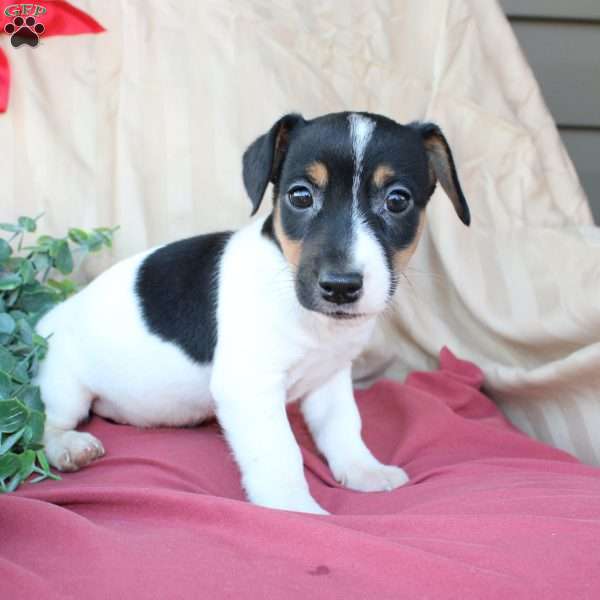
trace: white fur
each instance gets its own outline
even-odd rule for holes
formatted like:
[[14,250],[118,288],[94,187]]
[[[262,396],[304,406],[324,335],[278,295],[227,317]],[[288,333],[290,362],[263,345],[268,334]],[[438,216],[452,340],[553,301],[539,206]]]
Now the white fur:
[[[220,275],[218,312],[218,341],[212,365],[197,365],[176,346],[150,333],[143,322],[133,284],[146,253],[126,260],[108,270],[78,294],[50,312],[38,323],[39,334],[52,335],[48,357],[42,364],[38,378],[47,412],[46,447],[51,463],[64,470],[75,470],[105,453],[101,444],[90,435],[72,431],[91,408],[95,413],[121,422],[141,426],[197,424],[216,412],[241,471],[243,484],[251,501],[268,507],[317,513],[325,513],[310,495],[303,473],[302,458],[286,416],[285,404],[303,398],[302,410],[318,445],[339,480],[356,490],[388,490],[407,481],[403,470],[380,464],[366,448],[360,436],[360,419],[353,397],[349,365],[364,346],[373,328],[373,318],[337,321],[302,308],[295,296],[292,271],[275,245],[261,235],[262,219],[235,233],[225,248]],[[370,261],[375,254],[369,242],[361,233],[357,247],[358,260]]]
[[88,413],[90,398],[95,397],[93,412],[119,422],[140,426],[187,425],[203,421],[212,411],[208,389],[211,368],[198,366],[175,346],[149,333],[142,319],[139,303],[134,291],[134,284],[140,264],[148,253],[144,253],[120,262],[104,273],[79,293],[51,311],[38,324],[37,330],[43,336],[51,335],[48,357],[42,362],[38,378],[41,385],[49,424],[71,430]]
[[358,204],[358,194],[362,173],[362,163],[366,148],[371,138],[376,125],[375,121],[364,116],[352,112],[348,117],[350,125],[350,133],[354,159],[354,165],[353,184],[352,188],[353,194],[353,205],[356,211]]
[[351,142],[353,151],[354,161],[353,183],[352,187],[353,201],[352,205],[354,270],[363,274],[363,295],[353,309],[356,313],[373,314],[377,313],[385,308],[390,287],[390,275],[382,248],[362,219],[359,208],[358,197],[363,169],[363,160],[367,146],[372,136],[376,126],[375,121],[363,115],[351,113],[348,117]]
[[358,313],[373,315],[384,310],[388,301],[392,275],[387,265],[385,256],[382,247],[366,224],[360,219],[355,219],[354,224],[354,238],[353,242],[354,268],[363,274],[363,294],[353,309]]

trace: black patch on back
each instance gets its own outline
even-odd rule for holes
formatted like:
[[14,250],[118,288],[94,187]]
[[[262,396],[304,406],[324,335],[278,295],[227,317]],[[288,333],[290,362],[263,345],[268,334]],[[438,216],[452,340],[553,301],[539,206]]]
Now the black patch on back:
[[212,361],[217,339],[217,311],[220,260],[224,249],[233,232],[221,232],[198,236],[169,244],[157,250],[144,259],[140,267],[135,285],[135,290],[139,298],[144,321],[150,331],[162,339],[175,344],[197,363],[208,363]]

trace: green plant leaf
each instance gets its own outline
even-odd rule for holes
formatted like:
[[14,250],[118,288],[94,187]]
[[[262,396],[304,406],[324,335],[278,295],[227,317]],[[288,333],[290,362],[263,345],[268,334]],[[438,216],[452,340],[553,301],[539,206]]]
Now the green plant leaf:
[[20,286],[22,282],[21,278],[18,274],[14,273],[0,273],[0,291],[5,291],[14,290]]
[[37,238],[37,244],[41,247],[45,248],[49,251],[56,239],[52,237],[47,235],[42,235]]
[[27,424],[25,429],[26,431],[27,445],[37,444],[42,441],[45,421],[45,417],[44,413],[38,410],[32,410]]
[[45,420],[45,415],[40,411],[33,410],[29,411],[28,420],[24,428],[22,443],[23,447],[29,447],[33,444],[38,444],[42,439]]
[[18,270],[18,274],[20,275],[24,285],[30,284],[34,282],[36,273],[34,268],[31,262],[25,259],[20,265]]
[[19,440],[25,432],[25,426],[17,431],[5,437],[0,444],[0,456],[4,454],[10,450]]
[[22,216],[18,218],[18,224],[21,229],[27,232],[36,232],[36,221],[29,217]]
[[54,266],[64,275],[70,274],[73,270],[73,260],[70,248],[65,240],[59,240],[53,244],[50,254],[54,260]]
[[[0,401],[8,400],[13,396],[14,384],[13,386],[10,376],[6,373],[0,370]],[[2,410],[1,401],[0,403],[0,416]],[[2,426],[0,420],[0,431],[2,431]]]
[[83,257],[88,253],[111,245],[115,229],[99,228],[89,231],[72,227],[64,239],[41,234],[34,245],[26,245],[28,235],[36,231],[39,216],[34,219],[26,216],[20,217],[16,224],[2,223],[0,229],[14,235],[7,240],[0,238],[0,492],[12,491],[33,474],[37,475],[31,481],[39,481],[46,478],[61,479],[50,470],[43,448],[44,408],[39,387],[31,383],[37,372],[40,362],[45,357],[51,337],[45,338],[35,333],[34,329],[39,319],[51,308],[78,290],[76,282],[58,275],[67,275],[74,270],[74,260],[70,244],[75,244]]
[[20,256],[11,256],[6,263],[6,270],[14,272],[18,271],[18,270],[22,263],[26,261],[26,259]]
[[11,492],[15,490],[19,485],[22,481],[21,480],[20,474],[17,472],[10,478],[8,483],[6,486],[6,490],[7,492]]
[[17,326],[21,339],[26,345],[31,346],[33,343],[33,337],[34,333],[32,327],[26,319],[22,318],[17,321]]
[[47,269],[51,267],[51,260],[47,251],[43,252],[36,251],[33,255],[31,260],[35,269],[38,273],[43,273]]
[[29,367],[28,360],[21,360],[14,368],[10,374],[11,374],[13,380],[20,384],[24,384],[28,383],[30,379],[29,374]]
[[28,317],[27,313],[24,312],[17,309],[12,309],[9,314],[15,322],[15,326],[16,325],[16,321],[22,318],[26,318]]
[[16,339],[10,344],[10,351],[17,357],[26,354],[31,351],[31,347],[22,343],[20,340]]
[[16,399],[10,400],[0,401],[0,432],[8,433],[12,433],[17,431],[23,427],[29,418],[29,411],[26,406]]
[[112,243],[114,236],[115,232],[119,229],[118,225],[117,227],[111,228],[103,227],[95,228],[94,231],[98,233],[103,237],[105,245],[110,248],[112,247]]
[[0,223],[0,230],[3,230],[9,232],[17,233],[22,231],[22,230],[18,225],[7,223]]
[[20,466],[20,461],[18,455],[9,452],[2,456],[0,456],[0,479],[5,479],[12,476],[19,470]]
[[9,335],[13,333],[16,327],[16,324],[12,316],[4,312],[0,313],[0,333]]
[[18,397],[28,408],[32,410],[32,415],[37,413],[34,411],[44,411],[44,406],[41,397],[39,386],[27,385],[19,392]]
[[0,371],[3,371],[5,373],[11,373],[17,364],[17,358],[6,348],[0,345]]
[[37,457],[37,459],[40,465],[45,472],[49,472],[50,468],[44,451],[39,449],[36,453]]
[[81,245],[85,244],[89,236],[87,232],[81,229],[75,228],[71,228],[68,233],[69,239],[75,243]]
[[60,295],[51,288],[39,287],[41,288],[31,291],[24,292],[19,300],[19,308],[28,313],[44,313],[60,301]]
[[22,481],[26,480],[30,476],[33,471],[35,463],[36,456],[35,451],[30,449],[23,452],[20,456],[20,465],[18,473]]
[[46,353],[42,350],[38,348],[34,348],[34,352],[31,360],[29,372],[32,379],[35,378],[38,373],[39,367],[39,362],[44,358]]
[[12,249],[8,243],[3,239],[0,238],[0,264],[2,264],[10,257],[12,253]]
[[66,299],[78,291],[79,287],[73,280],[65,278],[61,281],[57,281],[52,279],[47,282],[49,286],[57,290],[61,295],[61,299]]
[[105,238],[99,233],[94,230],[90,235],[87,241],[86,246],[89,251],[93,253],[99,251],[103,246],[105,242]]
[[21,292],[21,290],[19,289],[15,289],[8,293],[8,295],[4,297],[5,308],[8,308],[14,306],[14,305],[18,299]]
[[43,337],[36,333],[34,333],[33,338],[33,343],[36,348],[44,350],[47,350],[48,346],[48,344],[47,340]]

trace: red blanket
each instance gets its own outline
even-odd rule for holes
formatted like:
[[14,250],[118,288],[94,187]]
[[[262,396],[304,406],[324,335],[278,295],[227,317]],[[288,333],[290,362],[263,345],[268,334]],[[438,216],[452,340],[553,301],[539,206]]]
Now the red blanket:
[[23,486],[17,493],[0,497],[0,598],[179,599],[189,598],[326,599],[476,598],[529,599],[600,598],[600,473],[563,453],[536,442],[515,431],[479,390],[483,377],[474,365],[456,359],[445,349],[438,372],[412,374],[403,385],[385,380],[358,395],[366,442],[380,459],[405,467],[413,479],[409,485],[390,492],[365,494],[340,488],[317,453],[295,409],[290,412],[295,432],[303,450],[307,477],[315,498],[334,515],[321,517],[263,509],[244,502],[237,470],[216,423],[190,429],[139,430],[95,419],[86,427],[104,442],[108,456],[82,471],[64,476],[62,481]]

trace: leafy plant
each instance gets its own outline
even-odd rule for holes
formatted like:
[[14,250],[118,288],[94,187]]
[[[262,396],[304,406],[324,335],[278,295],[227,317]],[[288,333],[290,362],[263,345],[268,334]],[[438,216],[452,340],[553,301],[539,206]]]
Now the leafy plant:
[[37,218],[20,217],[16,223],[0,223],[0,230],[9,233],[9,239],[0,238],[0,493],[12,491],[35,473],[32,483],[47,478],[60,479],[50,470],[43,448],[42,440],[45,418],[40,389],[31,383],[48,349],[48,339],[40,336],[34,331],[36,323],[50,309],[67,298],[78,290],[77,283],[63,276],[71,274],[87,255],[111,246],[115,229],[99,228],[88,231],[72,228],[64,238],[57,238],[46,235],[39,236],[34,246],[24,246],[25,235],[37,232]]

